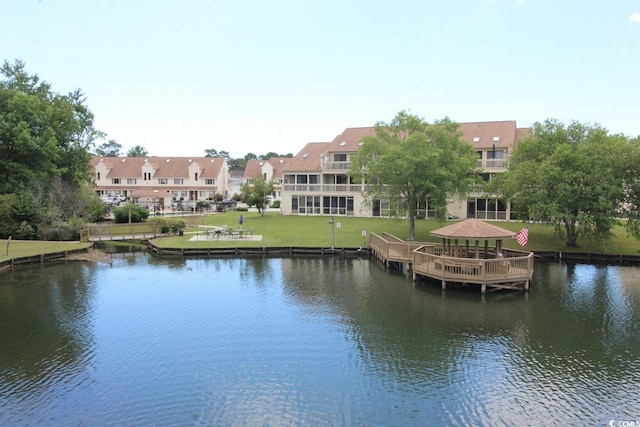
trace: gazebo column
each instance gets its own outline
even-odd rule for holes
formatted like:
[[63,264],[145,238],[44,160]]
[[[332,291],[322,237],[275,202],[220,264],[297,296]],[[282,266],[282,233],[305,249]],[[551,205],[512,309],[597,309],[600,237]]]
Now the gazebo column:
[[475,258],[478,259],[479,259],[479,240],[476,240],[475,243]]

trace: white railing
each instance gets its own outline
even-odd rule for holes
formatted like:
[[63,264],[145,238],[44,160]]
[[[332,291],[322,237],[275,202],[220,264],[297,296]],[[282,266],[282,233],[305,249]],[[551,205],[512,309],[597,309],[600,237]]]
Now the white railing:
[[322,163],[322,168],[324,171],[333,170],[349,170],[351,165],[351,162],[330,162],[326,161]]
[[289,192],[319,192],[328,193],[332,192],[343,193],[347,192],[354,193],[359,193],[364,191],[362,185],[350,184],[283,184],[283,190]]
[[477,161],[477,166],[478,168],[487,169],[504,169],[506,172],[506,160],[504,159],[480,159],[478,160]]

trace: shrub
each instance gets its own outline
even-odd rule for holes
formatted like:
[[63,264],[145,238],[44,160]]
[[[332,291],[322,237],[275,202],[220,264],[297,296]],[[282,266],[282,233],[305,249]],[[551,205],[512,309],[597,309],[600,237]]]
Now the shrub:
[[204,211],[205,207],[209,206],[207,205],[209,204],[205,201],[197,201],[196,204],[196,209],[201,212]]
[[62,241],[79,240],[81,231],[85,224],[82,220],[75,218],[68,221],[58,221],[50,225],[42,225],[39,229],[39,233],[42,240],[55,241]]
[[281,201],[279,200],[273,200],[272,204],[271,202],[271,207],[274,208],[280,208],[281,204]]
[[173,219],[168,220],[168,224],[169,228],[172,233],[176,234],[183,230],[186,226],[186,224],[184,220],[180,219],[173,218]]
[[140,222],[148,218],[150,212],[145,208],[136,205],[132,203],[127,203],[127,204],[114,210],[114,219],[116,223],[125,223],[129,222],[129,216],[131,213],[131,222]]
[[167,219],[158,217],[155,217],[148,220],[147,223],[151,226],[160,230],[160,233],[168,233],[170,230]]

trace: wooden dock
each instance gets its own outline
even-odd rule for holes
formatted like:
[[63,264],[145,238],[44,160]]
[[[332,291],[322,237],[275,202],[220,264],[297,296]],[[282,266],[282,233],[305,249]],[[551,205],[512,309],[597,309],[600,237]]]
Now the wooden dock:
[[448,284],[460,284],[479,285],[483,294],[491,290],[505,289],[516,290],[528,290],[534,269],[534,253],[516,250],[502,249],[500,257],[496,257],[496,247],[471,247],[467,245],[462,245],[453,252],[460,255],[456,257],[445,255],[452,252],[452,247],[446,247],[447,251],[443,251],[443,246],[438,244],[429,244],[405,241],[386,233],[379,235],[372,233],[370,237],[370,246],[373,255],[387,266],[393,263],[402,265],[402,270],[411,271],[414,282],[424,277],[441,282],[442,289],[446,289]]
[[406,241],[399,238],[388,233],[384,233],[381,235],[372,232],[369,237],[369,246],[373,256],[381,262],[387,267],[394,264],[404,271],[410,271],[413,260],[412,251],[424,245],[426,242],[416,242]]

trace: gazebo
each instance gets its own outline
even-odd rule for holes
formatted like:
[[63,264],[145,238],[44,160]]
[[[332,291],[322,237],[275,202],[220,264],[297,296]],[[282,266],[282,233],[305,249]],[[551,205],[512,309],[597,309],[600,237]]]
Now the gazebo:
[[480,284],[483,294],[489,287],[493,289],[507,289],[528,290],[533,273],[533,252],[504,248],[503,240],[514,238],[516,233],[476,219],[468,219],[432,231],[430,235],[442,238],[441,245],[424,245],[413,251],[413,276],[416,281],[420,275],[441,281],[443,290],[447,288],[447,283]]
[[[473,253],[475,258],[480,258],[482,254],[486,257],[490,257],[494,258],[499,257],[503,249],[503,240],[513,238],[516,233],[480,220],[474,219],[468,219],[463,221],[434,230],[430,234],[434,236],[442,238],[443,254],[455,257],[467,258],[470,253]],[[489,240],[495,240],[495,250],[491,252],[489,246]],[[483,253],[480,251],[480,241],[484,241]],[[465,246],[459,246],[459,241],[465,241]],[[473,247],[470,247],[470,242],[474,242]]]

